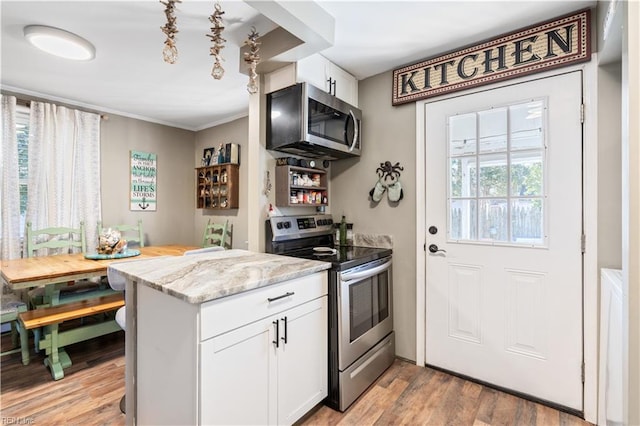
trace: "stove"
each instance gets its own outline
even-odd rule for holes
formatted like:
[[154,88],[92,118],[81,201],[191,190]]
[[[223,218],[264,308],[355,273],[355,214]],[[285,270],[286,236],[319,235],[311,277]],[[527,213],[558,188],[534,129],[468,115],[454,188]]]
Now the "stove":
[[[330,215],[312,215],[308,216],[286,216],[274,217],[266,221],[266,241],[265,252],[321,261],[331,262],[333,270],[342,271],[366,263],[392,255],[392,250],[387,248],[364,247],[358,246],[336,246],[334,242],[334,221]],[[322,249],[333,249],[331,252]]]
[[326,405],[344,412],[393,362],[395,355],[395,335],[393,329],[392,250],[387,248],[348,246],[334,246],[334,222],[331,215],[310,215],[274,217],[266,221],[266,231],[265,252],[332,263],[328,278],[329,382],[328,396],[325,401]]

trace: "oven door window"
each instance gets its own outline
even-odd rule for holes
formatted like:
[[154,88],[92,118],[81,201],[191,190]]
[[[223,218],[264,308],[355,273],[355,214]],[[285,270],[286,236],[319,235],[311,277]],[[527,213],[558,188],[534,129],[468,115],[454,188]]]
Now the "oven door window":
[[385,272],[358,282],[349,286],[349,307],[350,341],[353,342],[361,336],[389,317],[389,291],[388,274]]

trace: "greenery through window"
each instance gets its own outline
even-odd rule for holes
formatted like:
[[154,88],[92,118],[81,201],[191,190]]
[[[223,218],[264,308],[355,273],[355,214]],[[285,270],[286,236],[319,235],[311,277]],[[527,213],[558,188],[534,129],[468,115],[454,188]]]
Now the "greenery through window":
[[546,150],[543,123],[543,113],[546,107],[542,99],[449,117],[448,122],[448,159],[449,239],[455,241],[497,242],[538,246],[545,245],[544,220],[545,185],[544,168]]

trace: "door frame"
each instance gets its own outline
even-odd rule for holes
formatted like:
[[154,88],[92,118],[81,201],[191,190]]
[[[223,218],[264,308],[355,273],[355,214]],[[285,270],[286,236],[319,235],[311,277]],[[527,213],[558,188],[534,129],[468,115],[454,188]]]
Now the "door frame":
[[583,356],[585,367],[583,393],[584,419],[592,423],[597,424],[598,352],[598,307],[597,220],[598,204],[597,155],[598,149],[597,130],[597,55],[593,54],[591,61],[587,63],[514,79],[509,81],[423,101],[416,102],[416,161],[415,165],[416,175],[415,187],[416,193],[416,364],[425,367],[426,319],[426,220],[425,213],[426,193],[425,170],[425,112],[427,104],[471,94],[577,71],[582,71],[582,91],[584,108],[583,139],[583,227],[586,238],[583,259]]

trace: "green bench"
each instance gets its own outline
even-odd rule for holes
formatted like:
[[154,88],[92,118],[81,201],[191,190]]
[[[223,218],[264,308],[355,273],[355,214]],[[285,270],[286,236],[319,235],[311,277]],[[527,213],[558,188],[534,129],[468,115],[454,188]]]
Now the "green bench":
[[[46,351],[46,357],[44,364],[50,368],[53,379],[58,380],[64,377],[63,369],[72,365],[71,360],[63,348],[68,345],[121,330],[117,323],[112,319],[59,332],[59,326],[63,322],[109,312],[117,310],[125,304],[123,292],[110,295],[27,311],[19,313],[19,320],[22,327],[27,330],[31,330],[44,327],[44,336],[38,343],[39,348]],[[28,358],[28,346],[23,348],[23,359]]]

